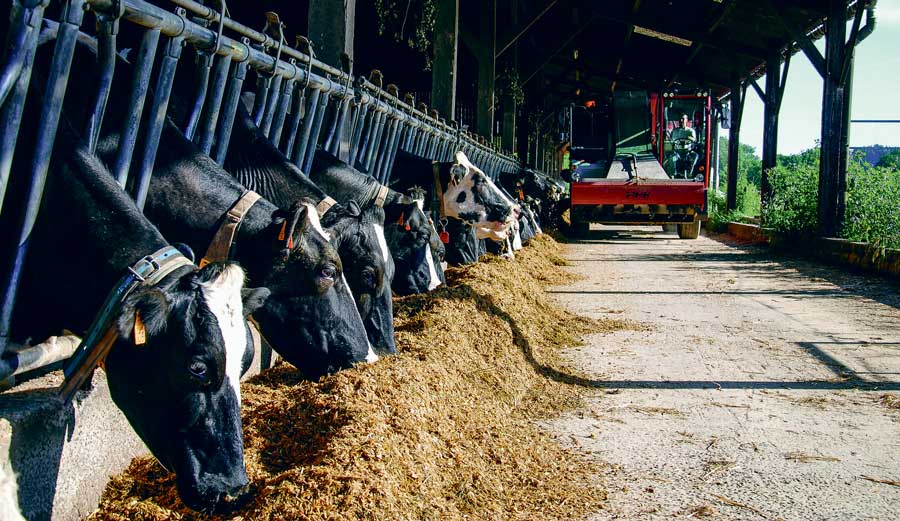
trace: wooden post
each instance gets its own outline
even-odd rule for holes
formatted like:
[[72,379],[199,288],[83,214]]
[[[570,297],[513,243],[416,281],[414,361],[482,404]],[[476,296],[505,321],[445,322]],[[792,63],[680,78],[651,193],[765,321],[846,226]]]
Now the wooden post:
[[[355,22],[355,6],[356,0],[310,0],[309,9],[309,33],[317,58],[330,65],[342,69],[342,55],[346,54],[352,71]],[[339,141],[337,152],[338,158],[349,162],[351,125],[345,125],[340,136],[336,136]]]
[[309,36],[314,45],[317,58],[330,65],[340,68],[341,64],[341,54],[346,53],[352,60],[355,24],[355,6],[356,0],[311,0],[309,7]]
[[768,174],[770,169],[775,168],[777,161],[777,146],[779,113],[785,85],[786,77],[790,62],[790,52],[786,56],[783,72],[781,66],[781,51],[775,51],[769,57],[766,63],[766,86],[764,100],[764,119],[761,170],[761,188],[760,193],[762,206],[766,205],[771,196],[771,187]]
[[456,120],[455,108],[456,94],[457,60],[457,54],[459,35],[459,0],[436,0],[434,54],[434,60],[432,70],[432,92],[431,105],[445,117],[451,120]]
[[[517,148],[516,119],[516,115],[517,107],[511,95],[507,92],[503,100],[503,118],[501,142],[501,147],[506,150],[514,152]],[[518,26],[518,0],[510,0],[509,5],[510,25],[514,27]],[[518,72],[518,43],[512,43],[510,66],[514,71]],[[519,81],[521,84],[521,77]]]
[[480,5],[480,32],[479,36],[481,40],[477,53],[478,71],[477,97],[476,108],[476,132],[490,139],[494,135],[493,129],[495,110],[494,96],[495,92],[495,76],[496,72],[495,63],[496,29],[496,0],[481,0]]
[[740,144],[739,140],[740,134],[740,128],[744,103],[746,95],[746,85],[738,81],[732,86],[730,94],[731,116],[729,132],[727,173],[727,192],[726,209],[731,210],[736,210],[736,197],[739,162]]
[[841,79],[845,54],[846,25],[843,2],[831,0],[829,14],[826,24],[826,33],[825,72],[823,94],[819,185],[819,218],[820,234],[824,237],[837,237],[841,224],[844,193],[841,189],[842,177],[846,175],[847,150],[841,147],[845,141],[844,114],[845,104],[848,97],[847,82]]

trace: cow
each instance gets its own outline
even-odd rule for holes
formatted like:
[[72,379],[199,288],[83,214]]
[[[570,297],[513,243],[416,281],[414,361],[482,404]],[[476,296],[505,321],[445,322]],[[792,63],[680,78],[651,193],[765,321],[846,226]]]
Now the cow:
[[430,209],[439,211],[442,219],[448,219],[443,230],[449,235],[446,251],[446,262],[451,265],[460,265],[476,262],[485,251],[485,247],[476,236],[476,230],[496,241],[505,241],[511,225],[516,218],[516,205],[479,169],[470,163],[464,153],[457,152],[454,162],[435,163],[398,149],[395,165],[391,173],[391,186],[399,190],[406,190],[421,184],[426,192],[424,201],[439,200],[438,208]]
[[[392,307],[390,289],[390,278],[393,274],[392,262],[384,238],[383,215],[367,214],[362,224],[360,210],[350,211],[343,205],[335,203],[331,197],[287,159],[265,136],[255,124],[244,106],[239,104],[232,133],[232,143],[229,147],[225,162],[225,169],[243,184],[284,205],[305,197],[310,197],[319,202],[322,213],[322,223],[328,228],[331,242],[338,249],[346,271],[369,341],[377,353],[388,354],[396,352],[392,319]],[[354,285],[354,281],[372,281],[372,284],[366,283]],[[325,152],[318,151],[317,156]]]
[[[444,269],[446,249],[431,218],[426,216],[428,236],[424,249],[417,246],[417,238],[410,233],[403,233],[408,223],[404,223],[402,219],[387,225],[387,229],[397,228],[396,233],[387,233],[389,247],[395,259],[396,269],[394,280],[392,284],[394,291],[400,295],[418,294],[433,290],[445,282]],[[413,187],[407,196],[414,201],[418,210],[424,214],[425,200],[425,191],[419,187]],[[446,226],[446,218],[442,224]]]
[[[13,338],[44,338],[64,328],[81,333],[88,329],[110,290],[118,285],[117,281],[148,255],[164,251],[179,263],[155,284],[138,286],[107,318],[114,340],[103,365],[113,400],[159,463],[176,474],[177,492],[187,506],[204,513],[224,509],[245,494],[248,484],[243,457],[239,378],[249,367],[254,350],[245,317],[264,303],[269,290],[244,288],[244,272],[235,264],[213,263],[201,269],[177,254],[116,183],[104,165],[84,147],[64,113],[50,168],[43,203],[32,234],[13,322]],[[25,119],[20,134],[20,151],[13,164],[11,193],[24,193],[32,156],[28,153],[37,118]],[[15,222],[25,198],[9,198],[0,221],[0,236],[4,251],[12,251]],[[38,53],[29,104],[35,107],[48,65],[44,52]]]
[[[394,166],[391,173],[391,187],[399,191],[407,190],[416,185],[423,187],[427,193],[426,200],[431,200],[433,192],[438,192],[442,201],[442,217],[455,218],[475,226],[495,230],[501,234],[507,230],[515,216],[515,205],[494,184],[482,171],[471,163],[463,152],[456,152],[453,162],[435,163],[398,149]],[[437,186],[435,186],[435,169]]]
[[423,210],[424,193],[421,200],[415,200],[380,184],[373,178],[351,167],[333,155],[323,150],[318,150],[313,160],[310,175],[312,181],[340,200],[354,199],[361,207],[376,206],[384,209],[384,233],[397,271],[401,272],[401,277],[393,288],[400,295],[428,292],[441,284],[442,275],[439,271],[439,264],[435,265],[429,241],[435,230]]

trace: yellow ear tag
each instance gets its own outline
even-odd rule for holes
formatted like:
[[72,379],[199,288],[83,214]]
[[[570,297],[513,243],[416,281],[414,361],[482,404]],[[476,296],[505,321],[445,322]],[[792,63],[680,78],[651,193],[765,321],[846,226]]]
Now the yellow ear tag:
[[202,269],[203,268],[207,265],[210,264],[210,261],[205,257],[201,259],[198,265],[198,267]]
[[140,346],[146,344],[146,329],[144,324],[142,321],[138,312],[135,313],[134,330],[134,339],[135,345]]

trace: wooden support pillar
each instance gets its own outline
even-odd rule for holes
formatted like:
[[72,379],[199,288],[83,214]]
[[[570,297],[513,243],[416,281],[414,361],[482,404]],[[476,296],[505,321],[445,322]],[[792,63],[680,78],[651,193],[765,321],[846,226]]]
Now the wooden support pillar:
[[[317,58],[330,65],[342,69],[342,55],[346,55],[350,59],[348,64],[350,68],[347,72],[352,73],[355,22],[356,0],[310,0],[309,9],[309,34]],[[345,125],[338,138],[337,154],[338,158],[349,162],[351,125]]]
[[455,120],[456,83],[457,73],[457,54],[459,35],[459,0],[436,0],[434,47],[434,60],[432,68],[432,91],[431,106],[449,120]]
[[[517,140],[516,125],[517,107],[511,95],[507,92],[503,100],[503,105],[501,147],[505,150],[515,152],[517,147]],[[518,0],[509,0],[509,19],[511,26],[518,27]],[[512,43],[510,66],[514,71],[518,71],[518,43]]]
[[314,45],[317,58],[330,65],[337,67],[341,67],[341,54],[346,53],[352,61],[354,40],[356,0],[311,0],[309,7],[309,36]]
[[764,105],[764,118],[761,172],[761,202],[764,207],[771,197],[771,186],[769,180],[769,170],[776,167],[777,161],[777,149],[779,113],[784,91],[785,84],[790,63],[790,52],[786,55],[783,70],[781,66],[781,51],[771,53],[766,63],[766,87],[763,99]]
[[824,237],[836,237],[839,233],[843,214],[846,180],[847,150],[843,147],[846,142],[846,133],[844,113],[846,104],[849,98],[849,83],[842,76],[845,57],[848,53],[845,46],[846,24],[843,14],[845,8],[842,2],[831,0],[828,18],[826,22],[826,37],[825,70],[823,94],[819,187],[819,218],[820,234]]
[[495,101],[494,103],[496,69],[495,65],[496,29],[496,0],[482,0],[479,5],[480,17],[480,31],[478,36],[481,40],[477,48],[478,75],[476,113],[476,132],[490,139],[494,133]]
[[731,115],[729,131],[727,177],[727,191],[726,208],[729,210],[736,210],[737,183],[739,163],[740,145],[740,128],[744,103],[746,95],[746,85],[738,81],[731,88],[730,97]]

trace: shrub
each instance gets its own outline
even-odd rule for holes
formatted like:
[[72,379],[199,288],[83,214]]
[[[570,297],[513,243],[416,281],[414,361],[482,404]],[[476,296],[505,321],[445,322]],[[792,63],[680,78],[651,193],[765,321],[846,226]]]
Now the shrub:
[[866,242],[889,248],[900,248],[900,170],[883,167],[872,167],[867,164],[851,162],[848,171],[848,189],[845,216],[841,235],[850,240]]
[[772,196],[762,213],[766,226],[786,235],[808,235],[813,236],[817,233],[818,225],[818,164],[798,164],[791,168],[780,166],[769,170],[768,175],[772,189]]

